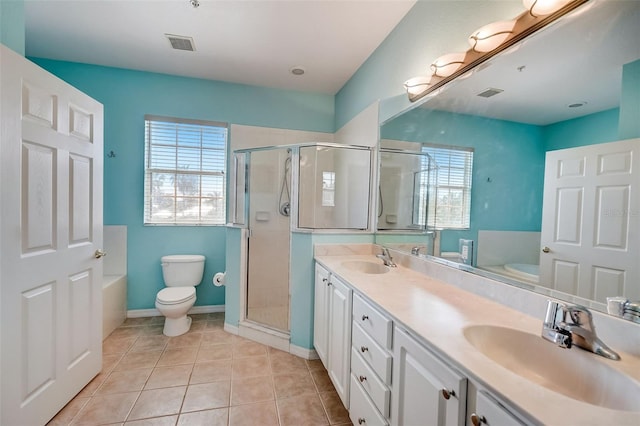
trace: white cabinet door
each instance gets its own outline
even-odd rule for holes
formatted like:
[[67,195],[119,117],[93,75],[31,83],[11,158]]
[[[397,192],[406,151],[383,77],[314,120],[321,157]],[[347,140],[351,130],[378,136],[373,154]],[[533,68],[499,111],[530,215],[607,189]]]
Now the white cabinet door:
[[314,312],[314,346],[317,353],[326,368],[328,368],[327,358],[328,346],[328,329],[330,316],[329,307],[330,284],[329,279],[329,272],[321,266],[316,264],[315,269]]
[[330,281],[330,314],[329,337],[328,360],[329,367],[328,372],[338,394],[347,408],[349,407],[350,354],[351,340],[352,293],[352,290],[343,283],[336,276],[331,276]]
[[448,426],[463,426],[465,421],[466,397],[466,379],[439,360],[420,344],[402,330],[396,327],[394,331],[394,353],[392,383],[392,393],[391,424],[399,426],[429,425]]
[[0,186],[2,197],[0,213],[0,276],[1,372],[1,425],[44,425],[100,371],[102,358],[102,261],[95,254],[102,246],[103,105],[0,44],[0,159],[1,163]]
[[523,425],[524,423],[519,420],[500,404],[488,395],[483,392],[478,392],[476,400],[476,408],[475,412],[469,415],[469,421],[471,425],[506,426]]

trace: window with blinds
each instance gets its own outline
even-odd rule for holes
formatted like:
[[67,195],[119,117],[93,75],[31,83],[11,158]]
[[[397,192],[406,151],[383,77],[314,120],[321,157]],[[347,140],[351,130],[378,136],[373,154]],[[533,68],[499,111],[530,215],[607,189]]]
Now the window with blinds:
[[153,116],[146,115],[145,120],[145,169],[144,224],[152,225],[224,225],[226,214],[226,190],[225,185],[226,153],[228,126],[224,123]]
[[430,201],[428,218],[429,226],[438,229],[468,229],[470,225],[471,192],[472,176],[473,148],[440,146],[423,144],[422,151],[430,155],[437,163],[435,200]]

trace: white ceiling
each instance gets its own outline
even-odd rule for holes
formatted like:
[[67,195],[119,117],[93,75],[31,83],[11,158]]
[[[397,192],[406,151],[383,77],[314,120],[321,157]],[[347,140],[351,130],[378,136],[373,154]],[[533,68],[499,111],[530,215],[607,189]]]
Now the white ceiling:
[[[619,106],[622,83],[622,65],[640,59],[640,1],[600,1],[588,4],[574,14],[529,38],[507,53],[498,55],[487,64],[482,65],[466,79],[459,79],[424,104],[424,107],[538,125],[545,125],[613,108]],[[501,89],[505,91],[488,99],[475,96],[489,88]],[[569,104],[587,102],[583,107],[569,108]]]
[[[188,0],[25,0],[26,50],[28,56],[101,65],[285,89],[334,94],[341,88],[405,15],[416,0],[200,0],[199,8],[193,8]],[[172,50],[164,33],[193,37],[196,52]],[[294,76],[288,71],[295,66],[302,66],[307,72],[302,76]]]

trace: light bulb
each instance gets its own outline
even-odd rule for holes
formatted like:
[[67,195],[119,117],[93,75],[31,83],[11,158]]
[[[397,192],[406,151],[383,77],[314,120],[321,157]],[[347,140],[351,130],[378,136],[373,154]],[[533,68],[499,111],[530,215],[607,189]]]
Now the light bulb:
[[516,20],[512,20],[510,21],[501,21],[488,24],[477,30],[469,36],[468,40],[473,50],[477,52],[488,52],[497,48],[512,35]]
[[431,83],[430,82],[432,75],[422,76],[414,77],[408,80],[404,83],[404,87],[408,94],[413,95],[418,95],[422,93]]
[[442,77],[447,77],[451,75],[459,69],[464,65],[465,53],[451,53],[438,57],[431,65],[431,69],[435,76]]
[[574,0],[523,0],[523,4],[530,14],[535,17],[548,15],[555,12]]

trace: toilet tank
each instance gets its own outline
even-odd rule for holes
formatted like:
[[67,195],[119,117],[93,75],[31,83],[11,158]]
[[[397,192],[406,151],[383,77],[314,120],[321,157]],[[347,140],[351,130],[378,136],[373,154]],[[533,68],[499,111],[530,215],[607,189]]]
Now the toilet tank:
[[165,286],[170,287],[177,287],[196,286],[201,283],[203,276],[205,256],[201,255],[170,255],[161,257],[161,262]]

